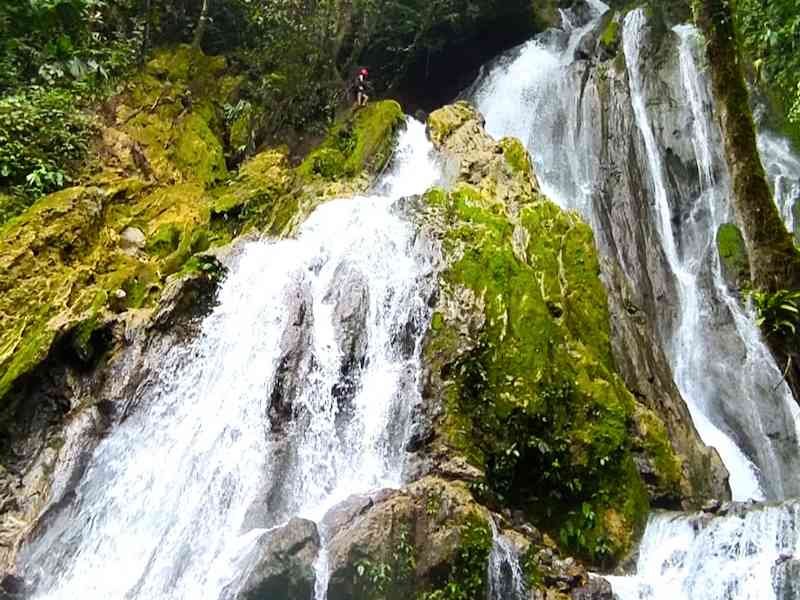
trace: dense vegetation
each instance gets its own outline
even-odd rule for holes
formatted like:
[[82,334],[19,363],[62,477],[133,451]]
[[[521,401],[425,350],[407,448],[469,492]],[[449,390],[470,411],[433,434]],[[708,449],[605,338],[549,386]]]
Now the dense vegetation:
[[[482,45],[469,42],[497,34],[505,45],[528,36],[534,24],[532,4],[527,0],[440,0],[432,3],[419,0],[211,0],[207,3],[196,0],[24,0],[0,3],[0,195],[0,223],[42,194],[59,189],[76,175],[92,135],[92,121],[82,113],[116,90],[115,85],[156,46],[184,43],[200,45],[207,54],[225,54],[232,69],[244,75],[238,99],[225,109],[228,123],[246,123],[245,131],[232,132],[230,154],[237,161],[263,141],[295,139],[293,133],[321,132],[348,98],[348,83],[355,68],[362,64],[375,65],[372,79],[378,91],[398,86],[413,71],[417,80],[436,76],[437,57],[457,49]],[[489,25],[501,18],[520,26],[512,32]]]
[[752,59],[756,74],[760,78],[783,113],[788,116],[795,134],[800,133],[800,0],[739,0],[736,5],[738,27],[741,35],[740,40],[748,54]]

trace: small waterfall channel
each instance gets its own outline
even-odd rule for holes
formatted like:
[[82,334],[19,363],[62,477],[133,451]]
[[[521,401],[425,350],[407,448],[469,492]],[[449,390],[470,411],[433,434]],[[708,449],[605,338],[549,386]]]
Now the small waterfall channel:
[[[292,239],[248,242],[232,260],[216,306],[196,339],[159,357],[161,383],[143,391],[139,409],[100,443],[68,504],[53,509],[44,529],[20,552],[23,574],[36,585],[35,599],[209,599],[233,597],[259,540],[296,515],[319,523],[330,507],[351,495],[401,485],[412,410],[419,401],[420,346],[430,318],[428,304],[435,283],[430,248],[403,217],[400,198],[425,191],[439,180],[440,172],[423,124],[410,119],[399,140],[393,169],[381,180],[374,195],[333,200],[318,207]],[[317,562],[318,580],[326,578],[324,551]],[[325,598],[324,585],[318,585],[317,598]]]
[[[790,393],[762,340],[753,318],[726,284],[716,247],[718,226],[733,221],[728,201],[729,184],[717,127],[712,114],[713,103],[702,64],[702,39],[690,25],[673,29],[672,73],[658,74],[649,58],[649,30],[644,10],[633,10],[622,23],[622,50],[627,67],[627,98],[616,107],[638,132],[638,160],[648,209],[644,212],[657,236],[658,253],[674,283],[677,299],[676,317],[656,326],[676,383],[704,442],[717,448],[729,472],[734,499],[783,501],[800,495],[800,448],[797,441],[798,411]],[[586,69],[598,68],[579,55],[580,38],[595,30],[608,7],[595,0],[586,3],[592,15],[587,24],[567,14],[561,31],[548,31],[502,58],[484,72],[469,93],[486,119],[488,131],[494,136],[515,135],[528,145],[543,192],[562,206],[580,211],[602,239],[608,222],[596,203],[604,181],[625,165],[605,165],[607,136],[611,128],[602,112],[603,104],[587,85]],[[789,500],[718,516],[653,513],[641,546],[636,577],[610,578],[618,599],[750,600],[755,599],[796,600],[800,575],[797,503]],[[768,132],[760,133],[759,146],[766,169],[776,191],[776,200],[790,228],[794,222],[793,205],[799,196],[800,164],[785,142]],[[667,145],[668,132],[687,140],[698,183],[692,187],[670,178],[677,157]],[[680,121],[651,107],[655,93],[668,94],[680,107]],[[614,243],[653,244],[652,239],[636,240],[629,231],[625,240]]]
[[487,600],[526,600],[528,596],[524,576],[517,551],[510,540],[499,531],[493,519],[489,519],[492,530],[493,544],[487,567]]

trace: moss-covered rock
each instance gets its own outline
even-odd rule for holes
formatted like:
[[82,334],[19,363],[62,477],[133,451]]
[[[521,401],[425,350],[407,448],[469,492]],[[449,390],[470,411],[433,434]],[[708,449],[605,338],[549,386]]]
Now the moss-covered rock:
[[[194,255],[255,227],[274,234],[287,233],[324,199],[365,189],[370,181],[365,172],[380,170],[388,159],[403,115],[398,103],[391,101],[375,103],[337,124],[322,149],[338,144],[342,149],[341,179],[330,181],[302,167],[291,169],[283,150],[267,149],[243,165],[234,179],[220,185],[228,176],[223,149],[222,106],[234,94],[238,81],[226,74],[226,61],[184,46],[159,52],[109,105],[113,113],[98,139],[92,172],[84,175],[85,184],[45,197],[20,216],[0,226],[0,400],[13,383],[44,359],[57,339],[70,337],[76,356],[86,358],[96,354],[91,347],[93,326],[105,323],[105,315],[155,304],[168,276],[183,271]],[[121,237],[126,228],[144,235],[143,245],[129,244]]]
[[224,179],[227,175],[223,145],[223,107],[235,94],[240,80],[226,74],[225,58],[206,56],[198,50],[185,46],[159,51],[140,73],[127,84],[128,91],[113,101],[115,125],[138,145],[141,151],[139,161],[141,169],[162,182],[196,181],[205,186]]
[[[427,477],[377,501],[368,510],[356,515],[348,522],[338,524],[339,528],[328,544],[331,575],[327,596],[332,600],[363,600],[419,598],[463,598],[467,600],[478,600],[486,597],[486,564],[492,547],[491,516],[485,508],[476,502],[465,484],[434,477]],[[448,586],[459,594],[442,595]]]
[[615,371],[611,350],[607,302],[591,230],[575,213],[565,212],[539,194],[528,163],[519,160],[508,140],[496,145],[481,129],[481,118],[468,104],[461,103],[433,113],[428,124],[436,144],[457,166],[460,177],[451,191],[434,190],[425,195],[431,226],[443,240],[446,266],[442,274],[442,291],[425,351],[446,410],[437,427],[441,443],[462,454],[485,474],[486,499],[520,508],[539,526],[555,535],[564,547],[596,562],[612,561],[628,552],[648,513],[648,492],[637,464],[637,454],[646,454],[655,489],[679,495],[680,462],[673,452],[658,416],[639,406]]
[[745,242],[740,229],[735,224],[727,223],[720,226],[717,232],[716,241],[724,279],[732,289],[740,289],[748,282],[750,274],[749,263]]
[[340,120],[333,125],[321,146],[309,154],[300,167],[300,173],[309,176],[316,175],[328,180],[355,176],[363,171],[378,172],[390,158],[393,145],[394,134],[404,121],[404,115],[399,104],[391,99],[369,104]]

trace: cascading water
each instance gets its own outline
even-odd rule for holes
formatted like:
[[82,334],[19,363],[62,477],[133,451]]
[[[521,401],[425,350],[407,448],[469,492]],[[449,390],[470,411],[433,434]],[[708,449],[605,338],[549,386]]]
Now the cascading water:
[[796,222],[798,218],[798,208],[797,204],[800,199],[800,159],[793,152],[787,139],[779,137],[769,131],[761,131],[758,136],[758,147],[768,176],[773,183],[775,194],[775,200],[788,227],[797,237],[798,231]]
[[397,198],[427,190],[440,176],[423,125],[410,119],[399,143],[395,169],[382,179],[379,195],[336,200],[322,205],[311,215],[293,240],[249,242],[233,261],[219,292],[219,302],[195,340],[156,359],[161,363],[159,384],[141,392],[141,407],[100,443],[68,506],[55,507],[42,532],[21,550],[22,573],[36,584],[36,599],[89,599],[224,598],[246,568],[257,540],[296,514],[319,522],[329,508],[350,495],[401,484],[411,411],[417,401],[420,345],[429,317],[428,301],[434,282],[429,249],[418,240],[413,226],[398,215]]
[[[681,45],[679,88],[673,97],[689,99],[687,113],[700,189],[679,199],[668,196],[663,160],[667,151],[655,134],[647,106],[649,89],[643,85],[642,63],[646,21],[642,10],[628,13],[623,29],[623,44],[627,62],[632,115],[643,142],[643,167],[653,203],[650,212],[668,274],[673,279],[678,302],[675,323],[656,324],[677,383],[703,439],[718,449],[729,469],[735,498],[781,498],[800,491],[797,436],[793,423],[794,405],[784,384],[773,390],[781,377],[750,319],[722,281],[715,245],[717,227],[729,219],[724,162],[716,149],[716,127],[710,114],[707,83],[695,64],[692,37],[687,30],[679,30]],[[607,126],[585,87],[586,78],[578,67],[574,47],[598,22],[605,7],[592,2],[593,21],[570,32],[569,39],[550,33],[528,43],[480,79],[471,92],[487,123],[487,129],[495,136],[514,135],[528,144],[543,191],[562,206],[579,210],[602,237],[605,233],[594,202],[598,187],[613,167],[601,166]],[[744,362],[745,368],[737,368],[736,361]],[[626,242],[647,244],[650,240]],[[677,214],[683,221],[674,225]]]
[[[745,311],[724,280],[715,244],[718,226],[730,221],[728,173],[720,149],[720,134],[711,112],[713,104],[698,56],[703,43],[694,29],[684,25],[673,30],[679,51],[674,76],[662,75],[655,84],[645,79],[656,75],[650,60],[644,11],[630,11],[623,25],[622,45],[627,67],[630,108],[616,117],[632,118],[641,140],[639,164],[649,191],[642,198],[652,206],[641,213],[652,222],[669,275],[674,279],[678,305],[675,318],[656,327],[679,389],[704,440],[718,449],[730,473],[734,496],[739,499],[782,499],[800,494],[797,409],[749,313]],[[611,248],[620,243],[649,245],[652,239],[632,240],[630,230],[622,230],[622,241],[603,229],[609,224],[600,217],[595,199],[605,181],[626,165],[603,163],[610,126],[599,108],[605,105],[597,92],[586,85],[588,65],[575,56],[576,40],[597,25],[601,11],[593,2],[594,22],[580,28],[570,23],[563,35],[550,32],[526,44],[482,75],[470,93],[487,121],[487,128],[494,136],[515,135],[528,145],[543,191],[562,206],[579,210]],[[730,600],[757,598],[794,599],[784,581],[799,569],[782,571],[776,564],[796,553],[796,506],[790,504],[759,509],[753,517],[720,517],[701,532],[697,523],[708,523],[708,516],[653,515],[641,550],[637,578],[614,578],[615,591],[623,600],[672,598]],[[790,225],[800,185],[800,164],[784,142],[763,131],[758,143],[781,210]],[[695,187],[666,181],[667,163],[676,159],[664,136],[686,136],[698,178]],[[684,121],[655,121],[651,105],[665,84],[674,87],[667,93],[680,104]],[[714,582],[715,573],[725,568],[726,582]],[[619,257],[623,271],[629,267],[630,254]]]
[[636,577],[610,577],[617,600],[674,600],[679,597],[694,600],[793,600],[800,597],[800,522],[800,503],[794,501],[779,505],[767,505],[744,513],[717,517],[701,514],[659,513],[652,515],[640,547]]
[[493,544],[487,567],[487,600],[525,600],[528,596],[526,590],[525,579],[517,552],[510,541],[499,532],[494,520],[490,519],[492,531]]

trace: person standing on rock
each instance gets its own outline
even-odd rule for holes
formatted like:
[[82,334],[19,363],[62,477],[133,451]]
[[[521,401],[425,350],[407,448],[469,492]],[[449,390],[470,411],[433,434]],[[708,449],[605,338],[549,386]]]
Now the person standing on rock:
[[368,69],[362,67],[358,72],[355,83],[356,95],[356,101],[357,107],[365,107],[370,97],[366,94],[368,82]]

